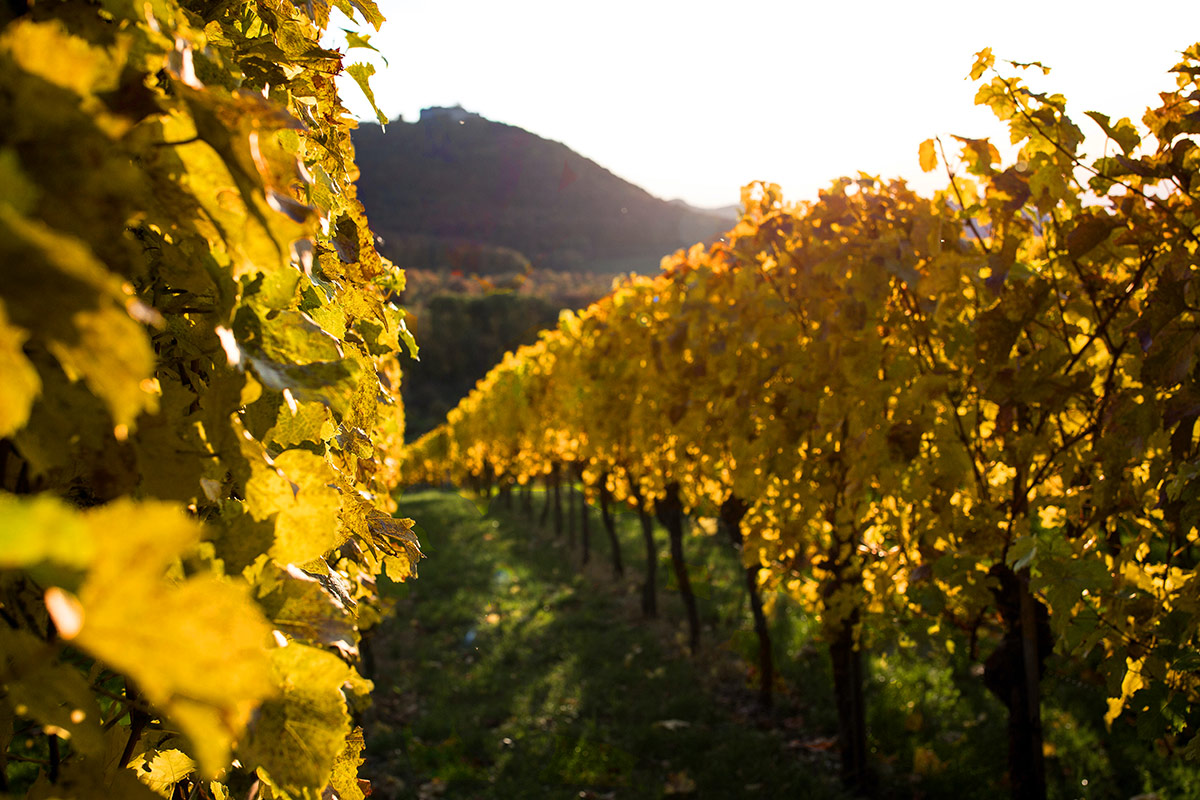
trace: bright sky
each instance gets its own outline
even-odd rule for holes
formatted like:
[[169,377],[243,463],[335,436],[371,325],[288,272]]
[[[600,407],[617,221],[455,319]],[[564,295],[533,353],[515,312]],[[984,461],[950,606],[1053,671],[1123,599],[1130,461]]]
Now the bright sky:
[[[741,185],[757,179],[779,183],[789,199],[811,198],[834,178],[859,172],[909,179],[910,185],[927,192],[945,185],[945,175],[925,176],[916,164],[919,142],[934,135],[1007,138],[990,112],[973,104],[975,84],[965,78],[978,50],[989,45],[1000,60],[1041,61],[1054,70],[1045,78],[1028,71],[1026,80],[1036,88],[1064,93],[1073,118],[1098,149],[1103,137],[1083,112],[1093,110],[1139,122],[1144,109],[1175,83],[1167,70],[1179,61],[1179,51],[1200,39],[1200,0],[999,0],[995,2],[863,0],[760,0],[754,4],[703,0],[613,0],[586,4],[544,0],[380,0],[388,22],[371,38],[389,64],[363,48],[350,51],[347,61],[370,60],[379,70],[371,83],[380,107],[391,119],[417,120],[421,107],[455,105],[562,143],[662,199],[681,198],[702,208],[737,204]],[[348,107],[361,119],[375,116],[352,80],[340,87]]]

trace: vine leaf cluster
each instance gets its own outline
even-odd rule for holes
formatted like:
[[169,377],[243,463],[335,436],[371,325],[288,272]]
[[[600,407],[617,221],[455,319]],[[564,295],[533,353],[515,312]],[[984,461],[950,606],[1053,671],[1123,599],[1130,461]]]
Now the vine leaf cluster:
[[[414,576],[421,554],[411,521],[392,516],[404,423],[399,397],[403,351],[417,352],[395,299],[404,273],[381,257],[354,187],[353,121],[339,99],[334,79],[348,71],[369,95],[369,70],[321,44],[333,9],[376,30],[384,19],[373,0],[253,0],[212,4],[188,0],[51,0],[0,8],[0,371],[0,791],[36,797],[364,797],[357,773],[364,741],[357,723],[372,684],[359,673],[363,638],[386,610],[375,583],[383,572],[397,582]],[[369,36],[355,33],[349,46],[369,47]]]

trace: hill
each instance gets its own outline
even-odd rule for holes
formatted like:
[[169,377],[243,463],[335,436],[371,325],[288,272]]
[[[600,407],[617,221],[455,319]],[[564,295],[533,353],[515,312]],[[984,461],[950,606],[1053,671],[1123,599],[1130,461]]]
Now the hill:
[[[418,123],[394,122],[384,131],[376,124],[364,124],[355,132],[354,143],[361,172],[357,188],[376,232],[385,240],[381,250],[403,266],[434,267],[445,264],[423,263],[422,252],[434,259],[484,245],[486,253],[517,251],[538,268],[591,272],[655,271],[662,255],[718,235],[731,227],[737,216],[727,209],[708,211],[658,199],[563,145],[510,125],[494,122],[459,108],[424,110]],[[512,259],[500,258],[501,267]]]

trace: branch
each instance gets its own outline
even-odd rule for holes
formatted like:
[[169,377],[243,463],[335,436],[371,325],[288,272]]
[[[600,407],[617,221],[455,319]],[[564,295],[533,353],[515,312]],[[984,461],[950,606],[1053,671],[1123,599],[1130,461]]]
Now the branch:
[[1006,88],[1022,116],[1041,136],[1069,159],[1074,166],[1081,168],[1091,174],[1119,185],[1157,207],[1173,222],[1185,232],[1186,236],[1200,246],[1200,238],[1197,238],[1192,227],[1186,224],[1176,216],[1172,210],[1157,198],[1146,193],[1138,187],[1130,183],[1104,175],[1096,169],[1080,160],[1075,154],[1069,151],[1056,140],[1047,134],[1029,112],[1026,105],[1008,79],[996,73]]
[[[966,209],[966,205],[955,181],[955,174],[950,168],[950,163],[946,155],[944,147],[939,136],[934,138],[942,155],[942,160],[945,167],[949,180],[959,204],[959,208],[965,213]],[[989,246],[976,226],[973,218],[968,217],[967,222],[985,252],[990,255],[991,251]]]

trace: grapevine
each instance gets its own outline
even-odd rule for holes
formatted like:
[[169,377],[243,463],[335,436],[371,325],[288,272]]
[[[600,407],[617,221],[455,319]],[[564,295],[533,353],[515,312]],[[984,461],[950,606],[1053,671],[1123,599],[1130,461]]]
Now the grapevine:
[[[987,140],[959,139],[960,155],[939,137],[919,146],[923,169],[947,168],[949,184],[930,199],[870,175],[838,180],[813,202],[788,204],[776,185],[752,184],[743,193],[743,217],[722,241],[673,254],[655,277],[632,277],[580,314],[564,314],[557,330],[507,357],[410,456],[454,480],[525,483],[566,463],[580,473],[591,497],[629,502],[637,511],[722,518],[741,551],[750,590],[776,587],[821,620],[834,668],[844,778],[852,785],[869,785],[861,664],[872,630],[915,618],[973,630],[990,618],[1003,634],[997,650],[982,655],[985,683],[1009,709],[1009,774],[1015,796],[1044,796],[1039,684],[1049,652],[1100,663],[1109,695],[1107,723],[1136,717],[1139,727],[1171,736],[1188,756],[1200,752],[1196,658],[1197,383],[1196,285],[1200,151],[1200,47],[1192,46],[1174,71],[1179,86],[1137,124],[1088,112],[1109,143],[1107,155],[1088,163],[1079,153],[1084,136],[1060,95],[1034,92],[1022,82],[1019,63],[1007,75],[985,49],[970,73],[980,84],[977,99],[1007,124],[1018,154],[1007,165]],[[651,559],[644,602],[653,602]]]
[[[375,579],[412,577],[420,554],[411,521],[391,517],[404,423],[398,395],[402,347],[415,351],[401,312],[386,301],[403,283],[403,273],[379,256],[356,193],[350,118],[338,99],[335,76],[348,71],[369,94],[368,69],[321,45],[331,4],[274,0],[227,3],[54,0],[0,9],[0,248],[0,364],[0,654],[0,791],[59,797],[364,797],[357,775],[364,743],[356,721],[372,684],[358,673],[361,636],[383,613]],[[375,28],[384,21],[373,0],[334,0],[332,7]]]

